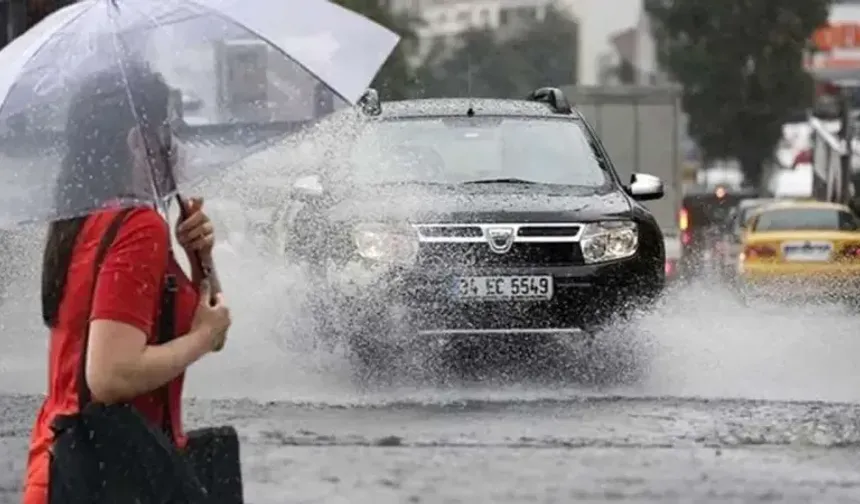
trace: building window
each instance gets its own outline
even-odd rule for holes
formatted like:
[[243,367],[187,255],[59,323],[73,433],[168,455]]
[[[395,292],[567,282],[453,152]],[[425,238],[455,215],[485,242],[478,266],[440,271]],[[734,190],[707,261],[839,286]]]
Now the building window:
[[468,23],[472,20],[472,16],[470,11],[462,11],[458,13],[456,18],[458,22],[464,23]]
[[511,22],[511,13],[509,9],[500,9],[499,14],[499,21],[500,25],[505,25]]
[[486,26],[490,25],[491,21],[490,20],[490,14],[489,10],[483,8],[480,12],[480,20],[482,25]]

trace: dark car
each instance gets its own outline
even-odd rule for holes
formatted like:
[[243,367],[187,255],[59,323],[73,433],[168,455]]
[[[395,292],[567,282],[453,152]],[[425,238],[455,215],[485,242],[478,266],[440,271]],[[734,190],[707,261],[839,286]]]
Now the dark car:
[[358,110],[344,113],[360,116],[341,134],[346,156],[320,171],[299,177],[293,191],[302,205],[290,213],[286,246],[289,258],[307,263],[316,276],[314,313],[324,333],[341,335],[365,364],[386,365],[386,357],[404,346],[429,343],[445,345],[459,341],[525,341],[560,335],[591,336],[616,319],[653,303],[666,283],[664,240],[654,217],[638,202],[663,197],[662,183],[655,177],[638,173],[629,183],[621,180],[597,136],[557,88],[542,88],[523,100],[477,99],[431,99],[379,103],[371,92]]
[[688,280],[712,269],[719,274],[721,270],[720,252],[718,248],[723,236],[731,231],[728,226],[731,212],[742,200],[759,197],[759,193],[753,189],[728,187],[721,185],[715,186],[700,186],[689,188],[683,198],[679,218],[679,227],[681,231],[681,243],[683,248],[679,270],[680,275]]

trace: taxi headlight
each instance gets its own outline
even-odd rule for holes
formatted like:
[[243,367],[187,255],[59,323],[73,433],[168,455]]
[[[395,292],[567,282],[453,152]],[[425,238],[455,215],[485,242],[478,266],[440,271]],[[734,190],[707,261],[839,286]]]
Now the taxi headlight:
[[370,261],[401,264],[412,264],[416,261],[418,250],[418,235],[413,229],[406,227],[399,227],[376,223],[364,223],[356,226],[353,231],[352,236],[356,251],[359,256]]
[[587,224],[583,232],[580,244],[585,264],[591,264],[621,259],[633,256],[638,248],[638,229],[636,223],[628,221],[604,221],[606,222],[591,223]]

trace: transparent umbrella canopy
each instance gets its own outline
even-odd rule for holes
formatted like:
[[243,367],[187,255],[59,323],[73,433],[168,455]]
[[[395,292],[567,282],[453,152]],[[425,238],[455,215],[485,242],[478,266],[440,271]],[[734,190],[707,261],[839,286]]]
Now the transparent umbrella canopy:
[[181,0],[85,0],[55,12],[0,52],[0,188],[0,227],[77,217],[109,206],[156,204],[216,170],[224,169],[308,123],[357,100],[396,45],[400,37],[374,22],[325,0],[208,0],[204,3]]

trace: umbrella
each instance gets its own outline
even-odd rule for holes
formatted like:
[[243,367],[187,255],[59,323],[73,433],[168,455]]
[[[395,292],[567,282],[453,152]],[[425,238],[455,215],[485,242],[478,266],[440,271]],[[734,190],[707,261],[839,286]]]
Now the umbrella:
[[397,35],[367,19],[326,0],[83,0],[53,13],[0,51],[0,183],[0,226],[78,217],[107,206],[160,203],[214,170],[228,167],[298,128],[358,99],[400,39]]

